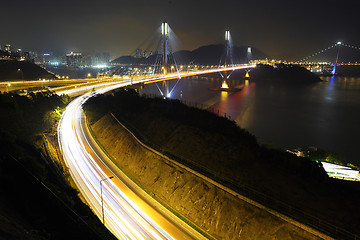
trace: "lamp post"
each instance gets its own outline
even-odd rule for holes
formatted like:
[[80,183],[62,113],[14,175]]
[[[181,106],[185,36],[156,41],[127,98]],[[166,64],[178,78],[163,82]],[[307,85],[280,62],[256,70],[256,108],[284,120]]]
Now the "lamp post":
[[24,77],[23,72],[20,68],[16,70],[20,73],[21,73],[21,78],[23,81]]
[[105,225],[104,212],[103,202],[102,189],[102,182],[108,180],[112,179],[114,177],[112,176],[110,177],[105,178],[101,180],[100,181],[101,198],[101,202],[102,210],[102,215],[103,225]]

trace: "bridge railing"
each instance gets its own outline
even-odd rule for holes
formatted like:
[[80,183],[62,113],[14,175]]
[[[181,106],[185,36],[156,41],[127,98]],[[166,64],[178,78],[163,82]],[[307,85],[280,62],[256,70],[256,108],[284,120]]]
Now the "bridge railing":
[[[338,223],[330,223],[325,216],[315,216],[305,210],[306,208],[299,205],[297,206],[283,202],[283,201],[258,191],[250,186],[246,184],[235,181],[232,179],[225,176],[221,176],[215,171],[202,164],[193,161],[185,156],[173,155],[161,146],[154,144],[135,127],[124,119],[119,116],[117,116],[139,139],[147,145],[153,148],[172,159],[215,181],[232,190],[248,198],[274,210],[317,230],[327,235],[337,239],[354,240],[360,240],[360,235],[354,233],[339,226],[342,224]],[[183,103],[193,107],[204,109],[209,109],[209,106],[193,102],[183,101]],[[160,96],[151,94],[144,97],[158,97]],[[221,116],[227,117],[226,113]],[[216,114],[218,113],[214,112],[212,113]]]

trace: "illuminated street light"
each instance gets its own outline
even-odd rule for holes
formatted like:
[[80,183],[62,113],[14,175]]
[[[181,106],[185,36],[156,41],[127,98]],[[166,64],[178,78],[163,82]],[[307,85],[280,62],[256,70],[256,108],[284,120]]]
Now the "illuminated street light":
[[102,211],[103,225],[105,225],[104,210],[103,203],[102,188],[102,182],[108,180],[112,179],[113,177],[112,175],[111,177],[105,178],[101,180],[100,181],[101,198]]
[[91,77],[91,73],[89,73],[86,75],[90,78]]

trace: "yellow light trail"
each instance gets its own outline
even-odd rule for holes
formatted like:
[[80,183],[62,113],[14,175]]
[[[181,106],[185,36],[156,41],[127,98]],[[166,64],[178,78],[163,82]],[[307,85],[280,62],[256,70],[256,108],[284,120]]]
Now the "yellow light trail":
[[[86,93],[72,101],[67,107],[63,114],[58,127],[58,140],[61,152],[71,175],[84,198],[97,216],[102,219],[100,187],[100,180],[113,176],[115,177],[111,180],[102,182],[104,207],[104,215],[106,227],[119,239],[204,239],[206,238],[190,227],[148,196],[146,197],[139,187],[129,180],[111,161],[96,143],[92,137],[87,127],[85,118],[82,109],[82,105],[95,93]],[[255,67],[255,65],[244,65],[244,66],[206,70],[146,78],[98,84],[95,94],[100,94],[135,83],[145,83],[168,80],[176,78],[216,72],[234,70]],[[94,86],[87,86],[82,88],[60,91],[58,94],[66,93],[71,95],[75,91],[86,91]]]

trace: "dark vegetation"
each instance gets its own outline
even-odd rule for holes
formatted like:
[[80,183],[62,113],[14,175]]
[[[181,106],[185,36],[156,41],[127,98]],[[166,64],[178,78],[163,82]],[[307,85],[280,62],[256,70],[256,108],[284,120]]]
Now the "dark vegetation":
[[[176,100],[167,100],[139,97],[133,90],[120,90],[111,94],[98,96],[91,99],[85,105],[86,112],[91,122],[95,122],[104,115],[111,112],[122,121],[144,142],[174,159],[183,163],[223,184],[268,206],[311,225],[338,235],[340,227],[350,232],[359,234],[360,208],[358,200],[360,196],[360,188],[359,183],[330,179],[321,166],[308,158],[301,158],[289,153],[259,145],[254,137],[245,130],[238,127],[236,123],[215,115],[209,112],[186,106]],[[325,225],[325,222],[337,226]]]
[[13,80],[37,80],[40,78],[50,79],[54,79],[57,77],[44,69],[29,61],[6,60],[0,60],[0,80],[4,81]]
[[34,147],[34,142],[43,143],[42,135],[38,134],[51,130],[60,117],[59,111],[70,101],[67,96],[58,96],[49,92],[23,96],[7,94],[0,94],[0,148],[1,152],[0,159],[0,187],[1,191],[0,206],[0,239],[103,239],[100,235],[108,239],[113,239],[112,235],[104,228],[98,219],[84,203],[78,198],[78,192],[69,185],[64,176],[64,171],[61,165],[44,156],[39,150]]

